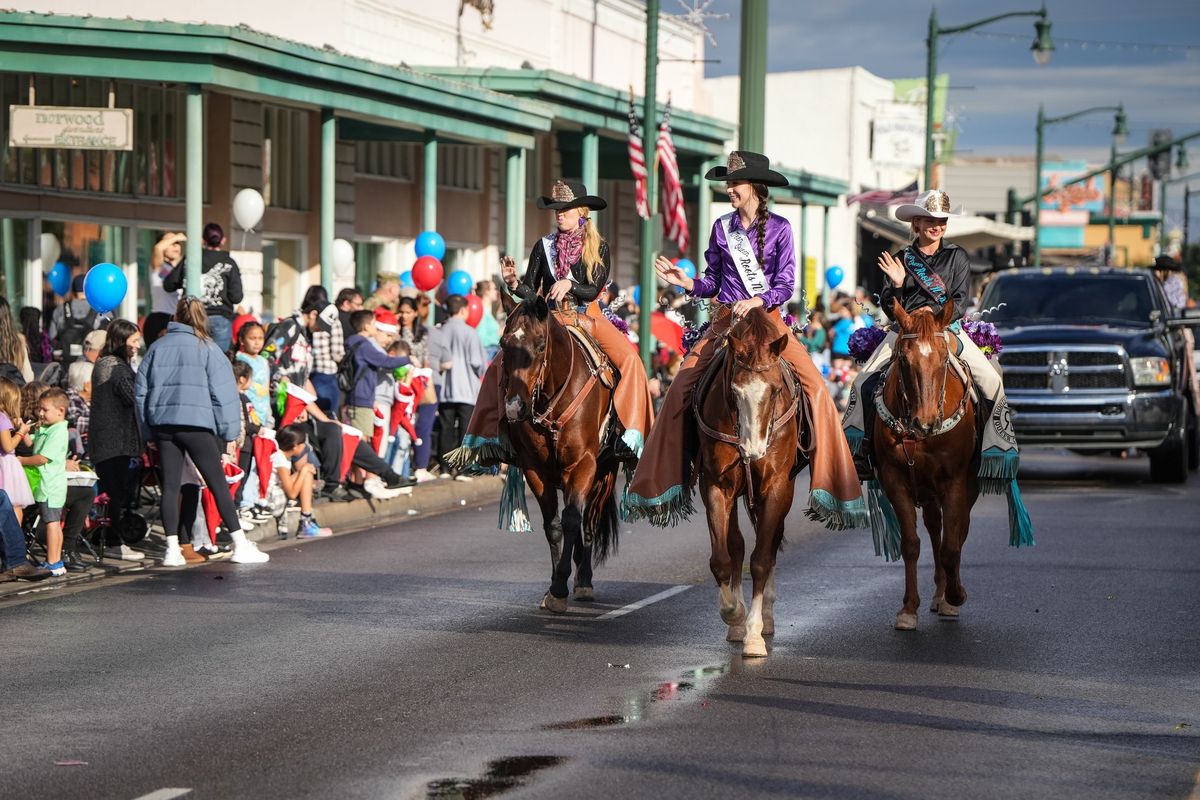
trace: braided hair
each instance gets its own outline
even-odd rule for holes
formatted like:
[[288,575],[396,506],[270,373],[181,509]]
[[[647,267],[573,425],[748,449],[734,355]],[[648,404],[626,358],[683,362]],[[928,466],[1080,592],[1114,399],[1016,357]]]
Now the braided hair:
[[752,188],[758,201],[758,206],[752,227],[757,227],[757,241],[758,259],[761,264],[764,260],[764,254],[766,230],[769,211],[768,204],[769,190],[765,184],[753,183]]

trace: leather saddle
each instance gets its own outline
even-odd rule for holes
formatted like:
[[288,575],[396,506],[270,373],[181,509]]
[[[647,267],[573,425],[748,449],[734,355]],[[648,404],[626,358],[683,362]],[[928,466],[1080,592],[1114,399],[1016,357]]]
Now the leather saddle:
[[578,319],[563,319],[562,324],[579,345],[584,354],[588,367],[605,387],[611,390],[616,386],[617,373],[611,362],[594,338],[584,322]]

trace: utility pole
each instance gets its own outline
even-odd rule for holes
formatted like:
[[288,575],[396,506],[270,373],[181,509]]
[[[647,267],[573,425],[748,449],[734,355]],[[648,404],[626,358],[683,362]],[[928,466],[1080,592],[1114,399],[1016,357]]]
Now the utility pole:
[[768,0],[742,0],[739,67],[739,148],[755,152],[763,152],[765,144],[765,85],[766,77]]
[[651,370],[651,315],[656,306],[657,286],[656,275],[653,264],[656,253],[657,234],[662,235],[657,212],[657,165],[655,156],[657,143],[656,94],[658,29],[660,6],[659,0],[647,0],[644,108],[643,117],[643,146],[647,169],[647,201],[650,217],[641,221],[641,246],[639,322],[638,327],[639,351],[647,371]]

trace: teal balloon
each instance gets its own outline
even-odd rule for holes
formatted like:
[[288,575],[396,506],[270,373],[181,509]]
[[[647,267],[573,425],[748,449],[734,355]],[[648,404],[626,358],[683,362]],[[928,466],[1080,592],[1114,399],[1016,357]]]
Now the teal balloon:
[[844,273],[841,267],[836,265],[828,268],[825,273],[826,281],[826,286],[831,289],[835,288],[841,283],[844,278]]
[[413,281],[411,269],[403,272],[399,275],[400,286],[408,288],[415,288],[415,285]]
[[424,231],[419,234],[415,243],[415,248],[417,257],[430,256],[440,261],[445,257],[446,247],[443,237],[435,231]]
[[456,294],[464,296],[470,295],[473,285],[473,281],[469,273],[463,270],[456,270],[450,274],[446,280],[446,290],[447,294]]
[[676,262],[676,266],[685,272],[685,273],[689,279],[695,279],[697,275],[697,269],[695,264],[687,258],[681,258]]
[[84,293],[87,300],[93,309],[100,313],[106,313],[118,307],[124,298],[128,287],[127,278],[119,266],[109,263],[101,263],[92,267],[85,276]]
[[47,276],[50,287],[55,294],[62,296],[66,294],[70,289],[71,279],[70,268],[60,261],[55,263],[48,273]]

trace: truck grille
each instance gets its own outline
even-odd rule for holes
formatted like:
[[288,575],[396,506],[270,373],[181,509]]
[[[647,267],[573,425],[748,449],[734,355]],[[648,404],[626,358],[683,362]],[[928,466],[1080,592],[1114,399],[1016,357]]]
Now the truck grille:
[[1128,386],[1126,356],[1122,348],[1059,349],[1055,350],[1013,347],[1002,351],[1000,358],[1006,391],[1038,391],[1059,394],[1074,391],[1098,391],[1123,389]]

